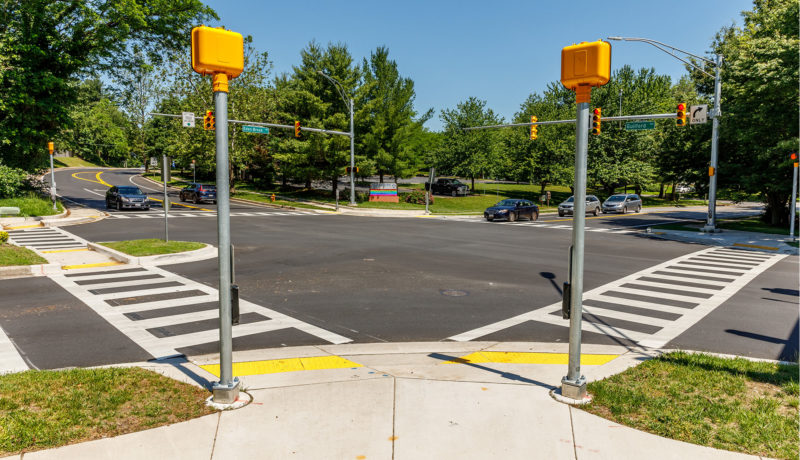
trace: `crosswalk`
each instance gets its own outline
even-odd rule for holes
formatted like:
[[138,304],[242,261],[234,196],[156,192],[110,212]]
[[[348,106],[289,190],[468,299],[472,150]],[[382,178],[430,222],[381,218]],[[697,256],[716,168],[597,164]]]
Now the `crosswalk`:
[[[555,222],[538,220],[536,221],[522,220],[513,222],[503,221],[494,221],[490,222],[481,217],[471,216],[448,216],[440,218],[444,220],[482,224],[507,226],[551,229],[562,230],[572,230],[571,222],[560,220]],[[585,229],[588,232],[623,234],[640,233],[640,227],[653,225],[651,224],[644,224],[646,225],[619,227],[619,228],[602,227],[586,226]]]
[[[756,277],[786,256],[782,254],[773,254],[727,248],[713,247],[694,252],[635,273],[584,293],[583,300],[582,330],[628,340],[643,346],[654,348],[662,347],[695,324],[732,296]],[[450,337],[453,341],[469,341],[531,321],[568,327],[570,322],[562,318],[561,301],[523,314]]]
[[8,230],[9,242],[18,246],[21,246],[40,251],[54,251],[78,249],[83,249],[87,247],[87,241],[77,236],[67,232],[57,227],[39,227],[26,229]]
[[[320,215],[319,213],[311,211],[261,211],[245,212],[235,211],[230,213],[230,217],[267,217],[288,216],[311,215]],[[118,219],[156,219],[165,217],[163,211],[152,210],[143,212],[135,211],[129,212],[109,211],[109,218]],[[169,211],[168,218],[174,218],[197,217],[216,218],[217,214],[216,211],[173,211]]]
[[[50,279],[84,303],[154,357],[159,358],[182,354],[181,349],[217,342],[219,338],[218,290],[156,267],[122,266],[114,269],[84,270],[74,273],[50,275]],[[260,305],[241,299],[240,304],[240,324],[233,326],[233,338],[278,331],[293,328],[333,344],[348,343],[350,339],[296,319]]]

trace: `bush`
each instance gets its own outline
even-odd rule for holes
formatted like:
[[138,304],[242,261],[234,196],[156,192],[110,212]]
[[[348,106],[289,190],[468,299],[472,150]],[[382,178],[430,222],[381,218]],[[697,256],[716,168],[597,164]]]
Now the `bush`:
[[18,196],[26,186],[27,180],[27,174],[24,170],[1,165],[0,166],[0,198],[12,198]]
[[9,235],[8,233],[4,231],[0,231],[0,244],[5,244],[7,241],[9,237]]
[[[425,197],[427,192],[419,190],[414,191],[409,193],[402,193],[401,195],[402,201],[409,203],[424,205],[426,201]],[[429,204],[434,204],[434,198],[432,194],[430,197]]]

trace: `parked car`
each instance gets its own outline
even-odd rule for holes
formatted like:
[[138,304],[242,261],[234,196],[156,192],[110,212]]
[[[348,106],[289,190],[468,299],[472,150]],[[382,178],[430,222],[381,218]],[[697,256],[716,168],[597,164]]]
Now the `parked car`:
[[631,210],[638,213],[642,207],[642,200],[637,194],[617,194],[609,197],[602,205],[602,210],[604,213],[609,212],[627,213],[627,211]]
[[197,204],[203,201],[210,201],[216,205],[216,189],[215,185],[210,185],[198,183],[191,183],[179,192],[179,197],[181,201],[191,201]]
[[[591,213],[596,216],[601,210],[600,201],[595,195],[587,195],[586,199],[585,208],[585,213]],[[574,196],[571,196],[566,200],[558,205],[558,215],[562,217],[568,214],[573,215]]]
[[435,183],[431,184],[431,193],[433,194],[450,195],[454,197],[458,195],[467,196],[470,190],[466,184],[461,183],[458,179],[446,178],[439,178]]
[[484,215],[487,221],[500,220],[507,220],[512,223],[521,217],[527,217],[530,221],[534,221],[538,219],[539,209],[537,205],[527,200],[517,199],[505,199],[490,207],[485,210]]
[[681,194],[685,193],[689,193],[694,191],[694,189],[691,185],[685,184],[678,184],[676,187],[676,191]]
[[118,210],[127,209],[142,209],[147,210],[151,207],[147,195],[135,186],[111,186],[105,196],[105,203],[107,210],[113,207]]

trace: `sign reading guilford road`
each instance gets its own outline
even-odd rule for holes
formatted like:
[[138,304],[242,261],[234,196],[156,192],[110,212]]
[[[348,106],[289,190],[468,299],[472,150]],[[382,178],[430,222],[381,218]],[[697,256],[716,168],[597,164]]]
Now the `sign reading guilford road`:
[[269,128],[267,127],[246,125],[242,126],[242,132],[245,133],[250,133],[269,134]]
[[631,122],[626,122],[625,126],[625,130],[631,131],[644,130],[650,130],[655,128],[655,121],[633,121]]

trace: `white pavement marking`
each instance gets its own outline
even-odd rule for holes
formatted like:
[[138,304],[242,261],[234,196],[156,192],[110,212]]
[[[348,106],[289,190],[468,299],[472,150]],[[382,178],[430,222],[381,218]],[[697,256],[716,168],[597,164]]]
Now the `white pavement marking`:
[[100,196],[105,197],[105,194],[96,192],[97,191],[90,190],[86,188],[84,188],[84,190],[92,194]]
[[[118,273],[113,271],[129,269],[125,266],[113,269],[101,269],[91,272],[86,272],[76,277],[68,277],[62,274],[50,275],[51,279],[83,302],[154,357],[162,357],[178,354],[177,349],[194,346],[219,340],[218,325],[211,329],[163,337],[155,336],[149,329],[196,323],[197,321],[218,318],[218,309],[207,309],[191,313],[185,312],[148,319],[138,320],[129,318],[125,313],[138,313],[182,306],[189,306],[218,301],[218,293],[216,289],[180,276],[157,267],[150,267],[132,272]],[[290,328],[297,329],[331,343],[340,344],[353,341],[345,337],[301,321],[257,304],[240,299],[240,313],[258,313],[266,320],[237,325],[233,329],[233,338]],[[181,292],[188,294],[180,298],[111,306],[106,300],[132,299],[157,294],[168,294]],[[168,281],[179,281],[181,286],[151,289],[137,289],[137,287]],[[107,288],[130,286],[131,290],[107,294],[93,294],[91,290]],[[130,277],[155,274],[162,277],[143,280],[125,280]],[[119,282],[78,284],[77,281],[103,281],[119,278]]]
[[[685,271],[669,268],[677,264],[690,264],[698,258],[723,254],[739,255],[739,252],[712,247],[670,260],[583,293],[583,302],[587,307],[584,312],[613,320],[581,321],[583,330],[631,340],[643,346],[654,348],[662,347],[698,322],[754,279],[787,255],[758,253],[758,265],[741,266],[738,270],[705,266],[689,266],[689,270]],[[569,322],[562,319],[560,313],[561,301],[529,312],[450,337],[453,341],[471,341],[529,321],[536,321],[565,327],[569,327]],[[593,301],[640,308],[680,315],[676,320],[658,319],[648,315],[637,315],[598,307]],[[674,295],[655,290],[661,288],[711,294],[709,298]],[[676,281],[685,281],[693,285],[687,286],[641,281],[641,277],[670,279]],[[625,292],[652,298],[651,302],[622,298],[609,294]],[[695,306],[685,308],[669,305],[670,300],[678,300]],[[614,319],[626,321],[633,330],[612,325]],[[724,275],[711,274],[701,270],[719,270],[728,272]],[[698,289],[697,284],[720,287],[721,289]],[[627,287],[623,288],[624,284],[641,285],[639,289]],[[641,332],[654,327],[659,329],[653,333]],[[709,277],[713,280],[692,277],[693,273],[699,277]],[[660,275],[665,271],[670,275]],[[658,299],[664,299],[663,305]],[[649,285],[653,290],[646,290]]]
[[37,251],[52,249],[59,249],[79,247],[86,247],[88,243],[87,241],[58,227],[52,227],[48,229],[28,229],[20,231],[9,232],[9,241],[16,245],[31,248]]
[[5,332],[0,327],[0,374],[25,371],[29,369],[29,367]]

